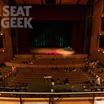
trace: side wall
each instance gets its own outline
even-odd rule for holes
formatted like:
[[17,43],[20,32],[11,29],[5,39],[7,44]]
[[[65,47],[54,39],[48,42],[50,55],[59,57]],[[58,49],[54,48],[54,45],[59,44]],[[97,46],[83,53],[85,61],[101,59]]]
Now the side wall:
[[[1,25],[0,29],[1,27],[0,32],[1,33],[3,33],[4,37],[4,38],[3,42],[4,40],[3,44],[4,48],[0,49],[0,63],[5,62],[3,61],[9,60],[12,56],[12,47],[11,38],[10,29],[8,28],[3,28]],[[3,15],[2,14],[2,8],[4,4],[3,4],[1,5],[0,6],[0,15]],[[0,17],[1,19],[1,21],[3,17],[2,16]]]
[[101,17],[104,4],[102,4],[102,0],[98,0],[94,3],[93,14],[93,23],[92,32],[91,41],[91,45],[90,49],[91,51],[90,50],[91,57],[95,58],[99,60],[103,63],[104,63],[104,54],[102,49],[99,53],[98,48],[99,50],[98,45],[98,37],[101,32]]

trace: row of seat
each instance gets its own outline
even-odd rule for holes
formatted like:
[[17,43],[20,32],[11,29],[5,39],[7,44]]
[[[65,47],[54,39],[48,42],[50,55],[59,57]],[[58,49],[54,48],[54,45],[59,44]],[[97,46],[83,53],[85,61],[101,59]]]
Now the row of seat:
[[18,86],[16,85],[20,86],[20,84],[25,83],[27,83],[27,85],[33,85],[31,84],[41,81],[39,82],[43,81],[45,85],[45,83],[51,83],[51,79],[45,79],[44,76],[52,76],[52,79],[54,79],[55,83],[59,83],[64,84],[64,80],[67,78],[69,80],[69,84],[80,84],[86,82],[90,79],[87,75],[85,75],[87,74],[80,71],[76,71],[66,72],[64,71],[66,70],[62,69],[53,70],[49,68],[50,69],[46,68],[48,69],[42,68],[37,69],[31,68],[18,68],[17,71],[16,76],[9,82],[9,86]]

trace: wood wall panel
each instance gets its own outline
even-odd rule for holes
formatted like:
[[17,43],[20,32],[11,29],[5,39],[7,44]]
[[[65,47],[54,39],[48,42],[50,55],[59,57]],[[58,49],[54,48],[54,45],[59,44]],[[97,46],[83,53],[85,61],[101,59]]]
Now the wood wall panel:
[[76,4],[78,0],[61,0],[61,3],[64,4]]
[[87,4],[88,0],[80,0],[79,3],[80,4]]
[[102,0],[98,0],[94,3],[93,14],[93,24],[92,29],[91,44],[91,49],[90,47],[91,52],[90,50],[91,57],[95,58],[99,60],[100,60],[100,63],[101,61],[104,65],[104,53],[96,51],[99,49],[98,46],[98,36],[101,32],[101,21],[102,7]]
[[[4,34],[4,45],[3,43],[5,51],[3,52],[4,51],[0,51],[0,63],[4,62],[11,59],[12,55],[12,47],[11,36],[10,29],[8,28],[3,28],[1,25],[1,31],[0,32]],[[3,4],[1,7],[0,5],[0,8],[2,8]],[[3,18],[2,16],[1,19]]]
[[[84,97],[73,98],[75,97],[71,98],[63,98],[56,101],[55,100],[55,104],[93,104],[93,101],[90,99],[86,97],[82,98]],[[49,99],[45,98],[26,98],[24,99],[23,97],[23,102],[21,103],[26,104],[49,104]],[[20,104],[19,99],[20,98],[10,98],[6,97],[8,98],[4,97],[2,98],[0,98],[0,104]]]
[[18,4],[41,4],[41,0],[16,0],[14,1]]
[[[91,56],[96,57],[97,51],[98,38],[97,38],[99,34],[100,30],[100,23],[101,9],[101,2],[97,2],[94,4],[93,13],[93,19],[92,23],[93,21],[92,30],[91,44]],[[99,8],[99,9],[98,10],[98,8]]]
[[5,42],[4,46],[5,52],[0,52],[0,63],[4,62],[11,59],[12,57],[12,44],[11,39],[10,30],[8,29],[2,29],[2,33],[3,32],[5,36],[4,40]]

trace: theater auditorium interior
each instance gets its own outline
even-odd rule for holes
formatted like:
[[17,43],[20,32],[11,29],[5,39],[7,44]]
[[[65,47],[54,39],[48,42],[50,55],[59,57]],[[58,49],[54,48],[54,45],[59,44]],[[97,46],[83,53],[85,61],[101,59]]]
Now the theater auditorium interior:
[[0,54],[0,104],[104,104],[104,22],[104,0],[0,0]]

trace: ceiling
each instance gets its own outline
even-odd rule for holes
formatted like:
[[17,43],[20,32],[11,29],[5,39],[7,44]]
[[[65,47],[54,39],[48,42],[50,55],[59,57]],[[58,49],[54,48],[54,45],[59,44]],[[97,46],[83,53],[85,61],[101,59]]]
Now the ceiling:
[[[86,5],[88,1],[89,0],[56,0],[56,4],[60,4],[65,5],[63,4],[68,5],[76,5],[77,4],[82,5]],[[16,4],[41,4],[39,5],[44,4],[45,4],[46,0],[14,0]],[[48,0],[51,1],[53,0]]]

